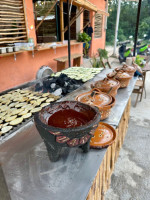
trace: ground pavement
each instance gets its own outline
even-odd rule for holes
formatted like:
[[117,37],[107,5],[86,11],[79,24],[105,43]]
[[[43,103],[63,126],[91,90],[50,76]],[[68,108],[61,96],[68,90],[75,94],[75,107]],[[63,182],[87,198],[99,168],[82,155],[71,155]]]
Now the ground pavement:
[[138,102],[137,106],[133,107],[135,100],[136,94],[132,94],[132,104],[131,108],[129,126],[127,134],[122,148],[118,159],[115,165],[115,169],[111,179],[111,185],[105,196],[105,200],[150,200],[150,72],[147,72],[146,85],[147,97],[142,99],[142,102]]

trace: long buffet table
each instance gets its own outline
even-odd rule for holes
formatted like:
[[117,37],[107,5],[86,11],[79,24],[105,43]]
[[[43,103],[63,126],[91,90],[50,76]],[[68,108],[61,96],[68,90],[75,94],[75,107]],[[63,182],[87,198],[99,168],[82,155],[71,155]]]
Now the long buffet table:
[[[130,106],[130,97],[136,81],[136,78],[133,77],[128,87],[124,89],[119,89],[116,98],[116,104],[112,109],[110,117],[103,121],[115,127],[117,133],[117,137],[114,143],[106,149],[96,150],[92,149],[87,153],[83,153],[80,148],[66,148],[62,151],[60,160],[54,163],[49,160],[45,146],[39,134],[36,129],[33,121],[31,121],[13,134],[10,138],[0,145],[0,192],[2,200],[8,199],[15,200],[52,200],[86,200],[84,199],[93,200],[97,200],[104,199],[104,195],[110,184],[110,180],[114,167],[115,161],[116,161],[126,133],[128,125]],[[74,100],[75,96],[90,89],[90,84],[95,81],[105,77],[110,70],[106,69],[102,73],[98,74],[93,80],[86,83],[78,89],[60,100],[60,101],[67,100]]]

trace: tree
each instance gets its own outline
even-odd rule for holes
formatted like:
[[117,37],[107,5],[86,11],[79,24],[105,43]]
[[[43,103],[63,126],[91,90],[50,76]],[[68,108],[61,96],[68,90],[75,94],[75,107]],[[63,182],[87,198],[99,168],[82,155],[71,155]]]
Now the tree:
[[[121,5],[120,21],[119,24],[118,37],[119,41],[121,41],[128,40],[131,35],[134,37],[135,33],[136,23],[138,7],[138,3],[136,2],[122,2]],[[150,38],[150,0],[143,0],[142,2],[140,19],[139,30],[139,37],[143,38],[145,33],[146,35],[147,33],[148,38]],[[106,42],[109,44],[113,44],[114,42],[115,28],[117,11],[118,3],[119,2],[115,0],[111,0],[110,2],[109,0],[109,11],[110,15],[108,19],[107,30],[106,38]]]

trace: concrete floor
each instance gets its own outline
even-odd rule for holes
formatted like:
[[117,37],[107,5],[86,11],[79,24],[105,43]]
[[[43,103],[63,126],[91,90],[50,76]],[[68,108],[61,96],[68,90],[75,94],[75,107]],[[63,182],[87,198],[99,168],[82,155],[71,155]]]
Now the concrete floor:
[[136,109],[133,105],[135,101],[136,94],[132,94],[132,102],[130,118],[128,131],[122,148],[118,159],[116,163],[114,173],[112,174],[111,183],[110,189],[106,192],[105,200],[150,200],[150,172],[149,168],[150,164],[150,110],[150,72],[147,72],[146,85],[147,97],[142,99],[142,102],[138,102]]
[[[111,180],[111,184],[105,196],[105,200],[150,200],[150,72],[147,72],[146,79],[146,87],[147,97],[144,96],[141,102],[138,102],[136,107],[134,107],[135,100],[136,98],[136,94],[132,94],[131,99],[132,101],[130,114],[130,118],[128,130],[125,140],[118,159],[115,165],[115,169],[112,175]],[[111,58],[110,59],[111,64],[113,68],[114,68],[120,65],[117,59]],[[88,67],[88,61],[86,59],[83,64]]]

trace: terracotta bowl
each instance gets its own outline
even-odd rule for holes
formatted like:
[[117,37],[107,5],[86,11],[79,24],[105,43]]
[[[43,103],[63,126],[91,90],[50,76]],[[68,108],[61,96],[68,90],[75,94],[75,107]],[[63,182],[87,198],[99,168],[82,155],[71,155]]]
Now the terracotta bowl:
[[122,70],[127,73],[131,76],[133,76],[136,70],[136,68],[135,67],[124,64],[123,67],[119,68],[115,68],[115,71],[120,72],[118,71]]
[[65,101],[63,102],[59,102],[51,104],[46,107],[43,108],[40,112],[35,114],[34,119],[36,127],[46,146],[50,160],[53,161],[57,161],[59,157],[61,151],[63,147],[74,147],[81,146],[84,152],[88,152],[90,140],[94,132],[97,127],[100,120],[100,113],[98,109],[99,108],[94,107],[75,101]]
[[[101,115],[101,120],[103,120],[109,117],[111,109],[115,104],[115,97],[114,97],[103,92],[96,88],[95,88],[90,91],[85,93],[83,93],[77,96],[75,99],[77,101],[83,102],[88,104],[93,105],[98,107]],[[102,98],[104,97],[108,97],[109,101],[108,100],[104,102],[100,101],[101,97]],[[91,95],[93,92],[94,90],[96,93],[94,97],[91,97]]]
[[99,89],[103,92],[107,93],[114,97],[117,95],[117,92],[120,86],[120,82],[117,80],[115,80],[111,78],[105,78],[105,79],[97,81],[97,82],[94,83],[96,84],[91,85],[91,88],[95,88]]
[[113,78],[119,81],[120,83],[120,88],[125,88],[129,85],[130,79],[131,81],[132,76],[122,70],[121,70],[117,72],[116,71],[112,71],[114,72],[108,74],[107,77],[109,78]]
[[111,110],[112,106],[113,108],[116,102],[115,97],[112,96],[112,102],[109,104],[100,108],[99,109],[99,110],[101,114],[101,120],[103,120],[109,117]]
[[108,124],[103,122],[100,122],[99,125],[96,130],[94,134],[94,138],[93,136],[90,142],[90,147],[93,148],[99,149],[107,147],[113,143],[115,141],[116,137],[116,132],[114,128]]

